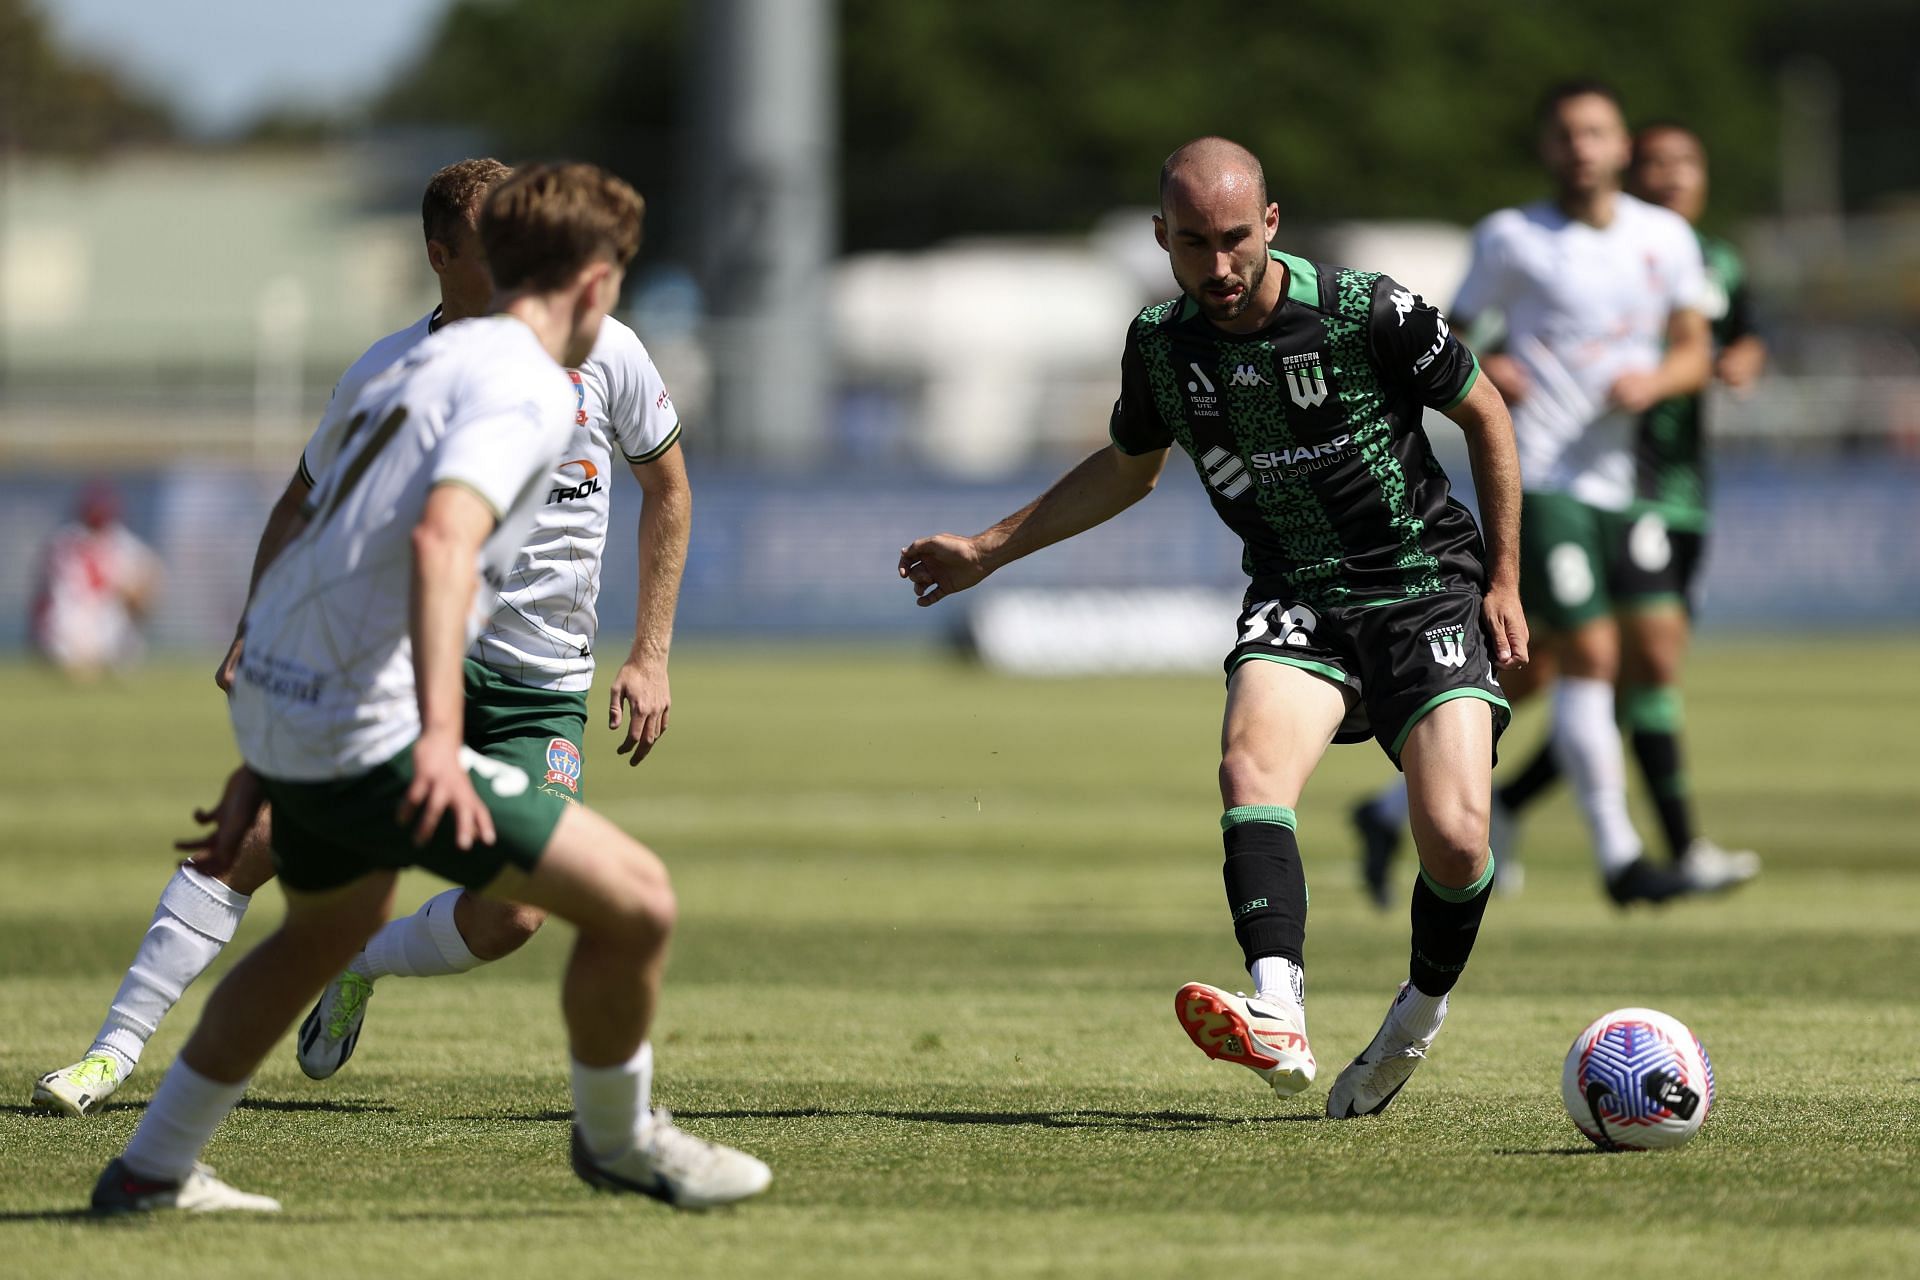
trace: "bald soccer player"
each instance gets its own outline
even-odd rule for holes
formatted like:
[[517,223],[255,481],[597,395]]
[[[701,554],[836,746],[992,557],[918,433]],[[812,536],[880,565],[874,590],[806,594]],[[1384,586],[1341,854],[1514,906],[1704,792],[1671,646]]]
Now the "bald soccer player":
[[[1244,542],[1243,568],[1251,579],[1230,653],[1220,770],[1228,909],[1257,993],[1253,998],[1194,981],[1175,995],[1178,1020],[1203,1053],[1251,1068],[1283,1098],[1306,1089],[1317,1072],[1304,1021],[1304,947],[1307,893],[1294,816],[1303,787],[1330,743],[1375,740],[1407,777],[1421,873],[1413,889],[1410,968],[1377,1035],[1336,1079],[1325,1108],[1333,1118],[1379,1113],[1392,1101],[1432,1045],[1476,938],[1493,877],[1487,834],[1494,745],[1509,715],[1495,670],[1525,664],[1528,635],[1518,596],[1519,473],[1511,424],[1501,397],[1437,310],[1387,276],[1310,261],[1270,247],[1279,223],[1258,159],[1230,140],[1203,137],[1176,150],[1163,166],[1155,231],[1183,295],[1142,311],[1127,336],[1109,446],[1087,458],[1034,502],[972,538],[943,533],[912,542],[898,561],[924,607],[974,585],[1003,565],[1106,521],[1151,492],[1175,443],[1190,456],[1218,515]],[[1488,531],[1487,543],[1450,488],[1420,426],[1425,407],[1442,410],[1464,430]]]

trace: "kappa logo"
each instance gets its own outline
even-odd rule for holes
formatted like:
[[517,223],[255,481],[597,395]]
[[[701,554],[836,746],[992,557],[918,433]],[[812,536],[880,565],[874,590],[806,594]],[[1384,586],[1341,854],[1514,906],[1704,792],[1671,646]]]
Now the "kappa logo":
[[577,793],[582,772],[582,761],[578,748],[565,738],[553,738],[548,744],[545,755],[547,768],[544,782],[563,785],[570,793]]
[[1253,482],[1241,460],[1223,447],[1215,446],[1204,454],[1200,460],[1207,483],[1226,499],[1236,498],[1250,488]]
[[1420,300],[1415,294],[1404,288],[1399,288],[1390,293],[1390,300],[1397,313],[1397,324],[1404,325],[1407,317]]
[[1236,366],[1229,380],[1230,385],[1244,387],[1271,385],[1268,379],[1263,376],[1254,365],[1243,363]]
[[568,376],[574,388],[576,396],[576,425],[585,426],[588,422],[588,415],[585,408],[585,394],[582,376],[577,370],[568,370]]
[[597,466],[591,461],[583,458],[565,461],[556,470],[563,472],[569,468],[578,468],[582,477],[578,485],[558,484],[550,490],[547,505],[581,499],[602,491],[604,487],[598,476]]
[[1291,401],[1301,408],[1317,407],[1327,399],[1328,389],[1324,375],[1322,354],[1316,351],[1302,355],[1286,357],[1282,362]]
[[1429,643],[1435,661],[1444,667],[1455,668],[1463,667],[1466,660],[1464,628],[1442,628],[1428,631],[1424,637]]

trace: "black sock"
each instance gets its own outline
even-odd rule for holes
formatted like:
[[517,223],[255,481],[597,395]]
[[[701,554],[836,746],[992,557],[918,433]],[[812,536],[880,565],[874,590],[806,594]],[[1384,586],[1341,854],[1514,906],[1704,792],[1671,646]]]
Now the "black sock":
[[1670,732],[1637,729],[1630,735],[1633,752],[1646,780],[1671,857],[1677,863],[1695,837],[1687,782],[1681,763],[1678,736]]
[[1447,889],[1432,882],[1423,869],[1414,885],[1411,910],[1412,940],[1409,976],[1413,985],[1424,994],[1435,996],[1447,994],[1457,982],[1471,954],[1492,889],[1494,867],[1492,857],[1479,881],[1463,889]]
[[1497,788],[1496,793],[1499,802],[1510,812],[1518,813],[1538,797],[1540,793],[1557,781],[1562,774],[1549,737],[1540,747],[1534,757],[1513,780]]
[[1235,931],[1249,969],[1259,957],[1281,957],[1303,966],[1307,889],[1294,829],[1294,811],[1281,806],[1243,806],[1230,809],[1222,818],[1225,853],[1224,882]]

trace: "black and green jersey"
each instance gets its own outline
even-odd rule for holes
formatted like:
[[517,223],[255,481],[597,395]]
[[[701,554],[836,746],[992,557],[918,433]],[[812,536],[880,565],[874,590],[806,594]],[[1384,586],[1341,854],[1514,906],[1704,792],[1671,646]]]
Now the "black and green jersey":
[[1327,605],[1408,598],[1484,583],[1482,541],[1471,516],[1455,498],[1421,428],[1423,407],[1450,408],[1464,398],[1478,376],[1478,364],[1433,306],[1382,274],[1320,264],[1275,251],[1271,269],[1285,271],[1283,300],[1264,330],[1244,336],[1224,333],[1184,297],[1144,309],[1128,331],[1121,390],[1111,421],[1110,437],[1121,451],[1135,455],[1179,444],[1192,458],[1218,515],[1244,542],[1243,565],[1255,596]]
[[[1709,485],[1704,393],[1664,400],[1642,417],[1636,439],[1636,497],[1639,506],[1658,511],[1672,528],[1704,530],[1709,522]],[[1709,289],[1704,305],[1711,326],[1715,352],[1756,331],[1744,265],[1733,245],[1717,237],[1698,233]]]

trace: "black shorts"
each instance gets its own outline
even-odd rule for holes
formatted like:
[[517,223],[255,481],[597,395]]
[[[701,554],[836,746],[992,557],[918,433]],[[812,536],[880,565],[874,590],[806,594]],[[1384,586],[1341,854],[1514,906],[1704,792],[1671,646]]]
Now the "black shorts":
[[1239,621],[1239,640],[1225,662],[1228,677],[1243,662],[1261,660],[1293,665],[1341,687],[1349,711],[1333,739],[1341,744],[1375,739],[1398,769],[1401,749],[1415,724],[1436,706],[1457,698],[1476,698],[1492,705],[1495,747],[1512,714],[1492,664],[1478,591],[1466,588],[1407,600],[1316,609],[1283,600],[1246,600]]
[[1678,604],[1691,613],[1695,606],[1695,586],[1704,561],[1706,534],[1701,530],[1673,528],[1662,515],[1649,509],[1630,513],[1617,566],[1616,604],[1626,611],[1658,608]]

